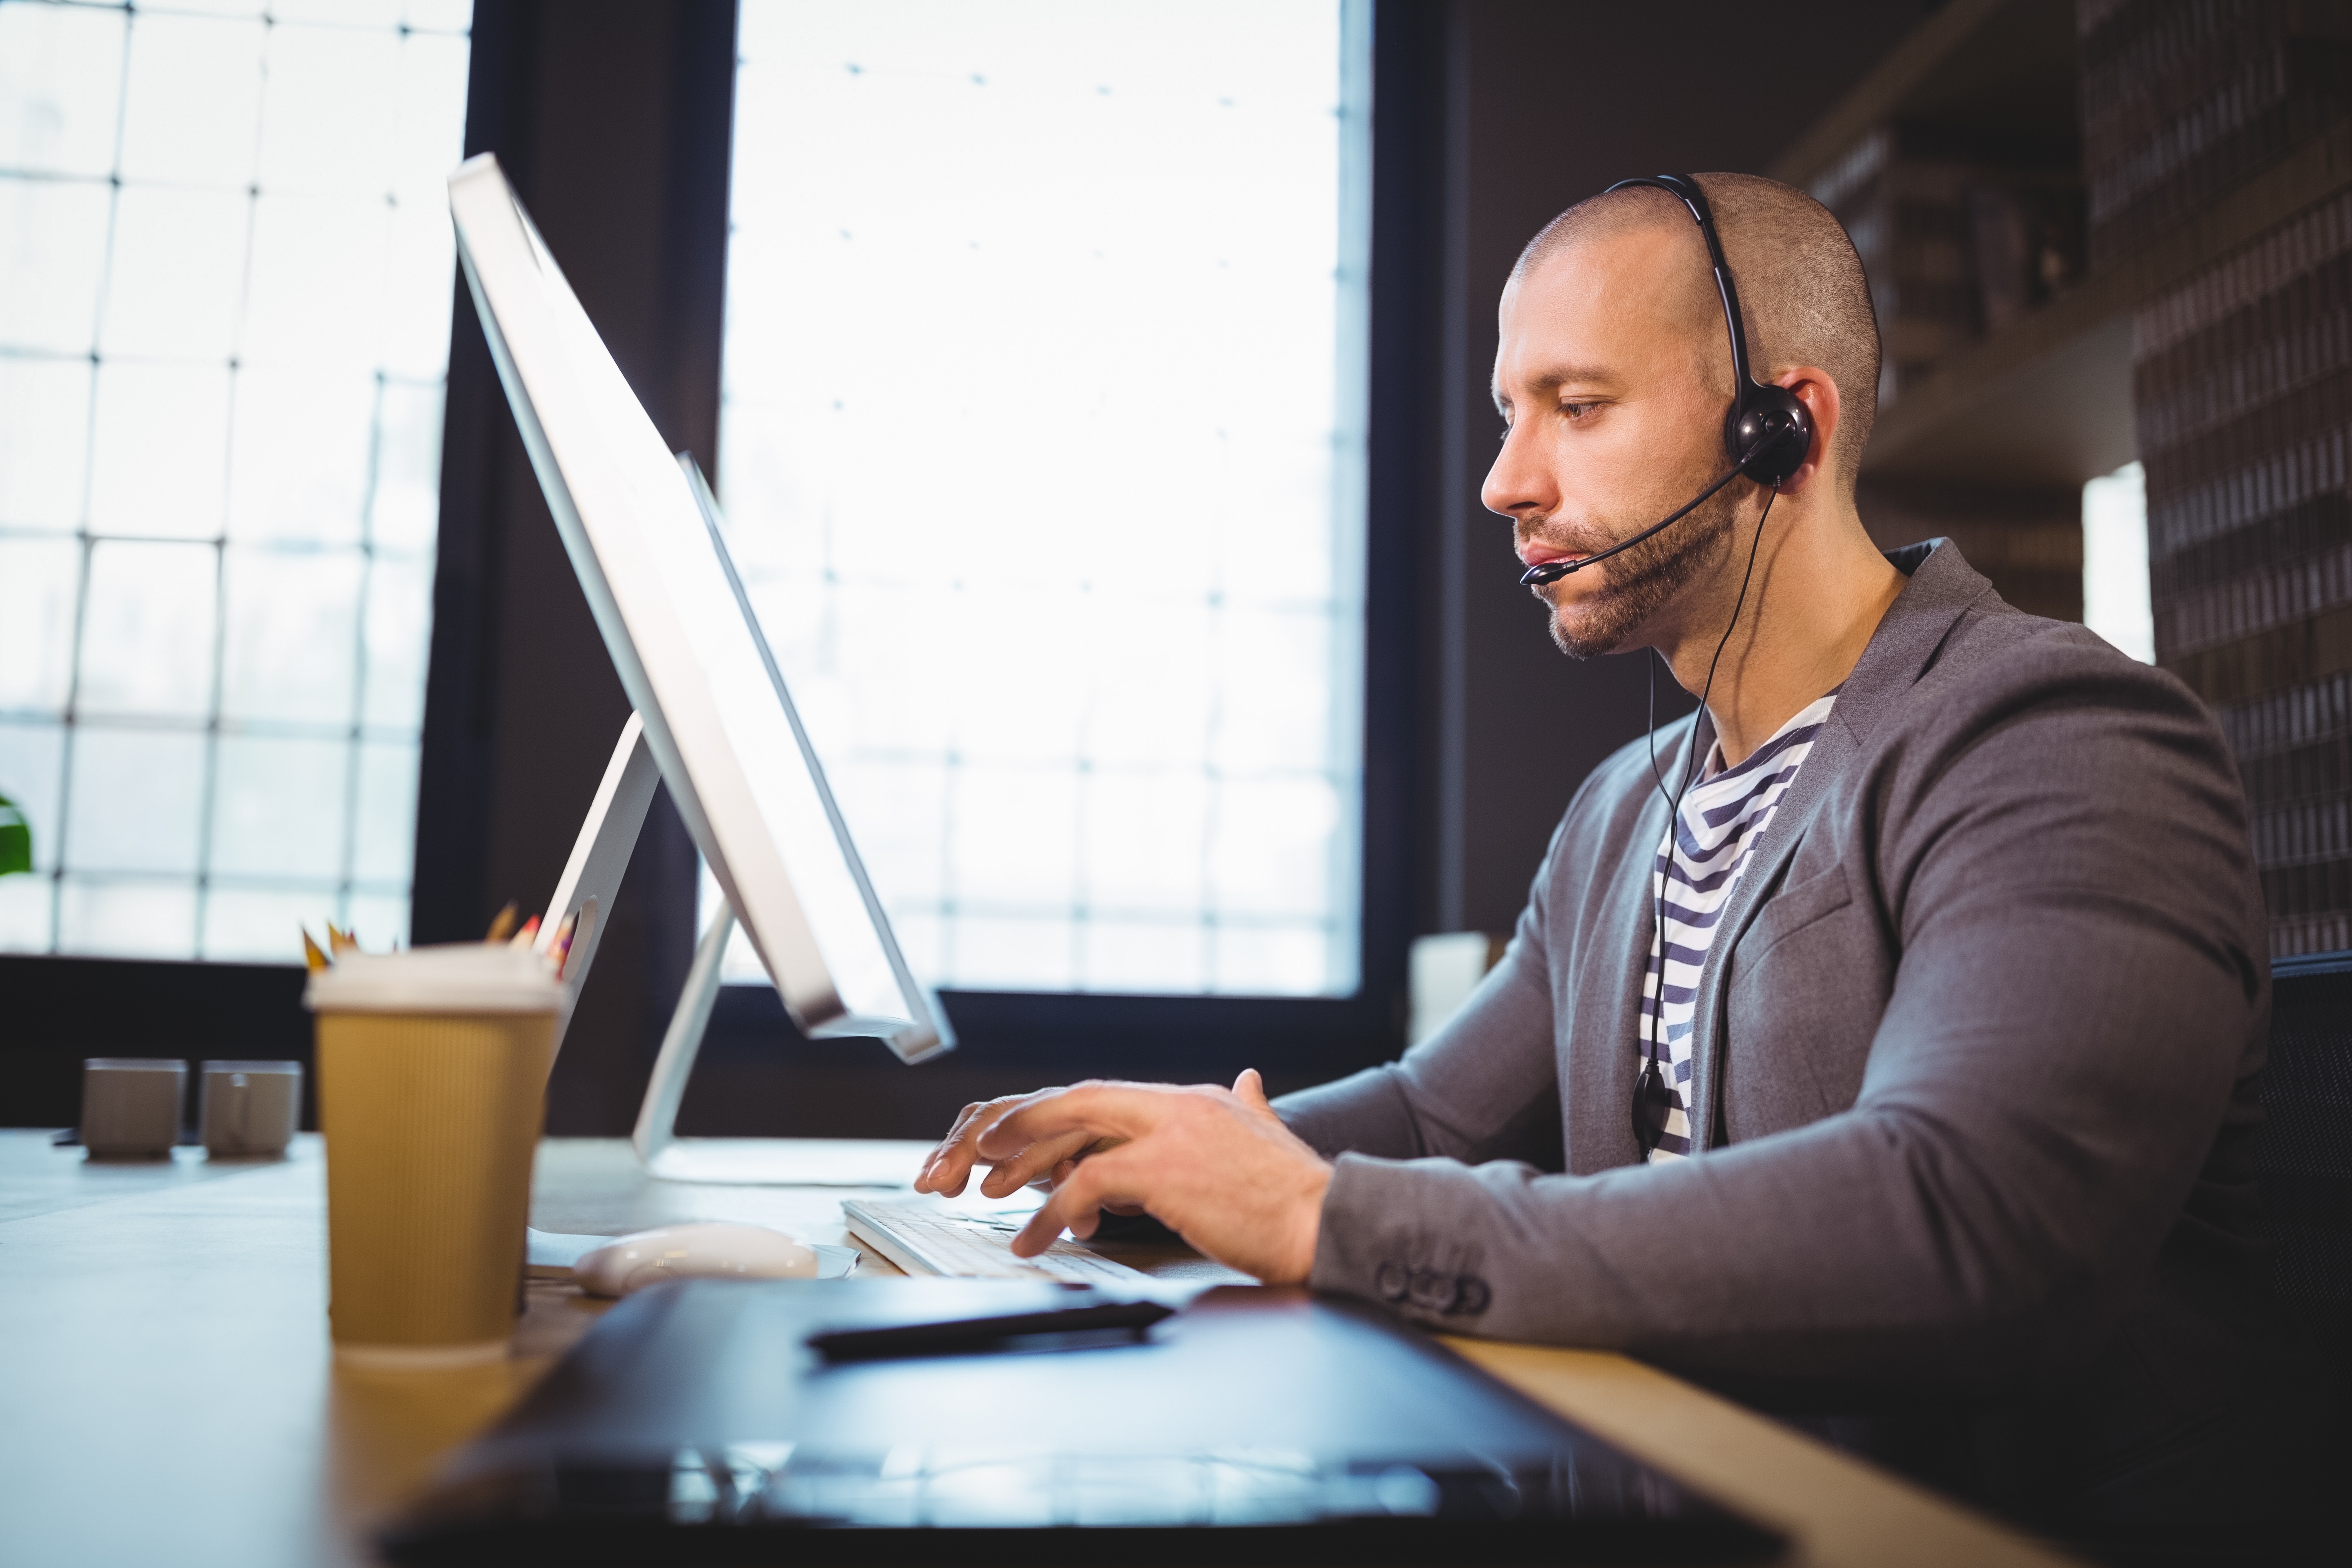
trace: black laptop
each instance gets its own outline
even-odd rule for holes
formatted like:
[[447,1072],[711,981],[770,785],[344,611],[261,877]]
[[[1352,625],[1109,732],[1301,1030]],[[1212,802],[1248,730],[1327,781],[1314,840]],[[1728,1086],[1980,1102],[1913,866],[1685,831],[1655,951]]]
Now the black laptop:
[[1750,1561],[1776,1556],[1783,1543],[1496,1383],[1422,1334],[1365,1310],[1295,1290],[1220,1288],[1138,1333],[1014,1337],[954,1353],[828,1360],[807,1342],[828,1332],[1043,1310],[1069,1300],[1056,1286],[998,1280],[845,1280],[806,1282],[690,1281],[645,1290],[616,1306],[507,1419],[458,1455],[429,1494],[383,1537],[399,1563],[871,1562],[979,1551],[1104,1550],[1124,1563]]

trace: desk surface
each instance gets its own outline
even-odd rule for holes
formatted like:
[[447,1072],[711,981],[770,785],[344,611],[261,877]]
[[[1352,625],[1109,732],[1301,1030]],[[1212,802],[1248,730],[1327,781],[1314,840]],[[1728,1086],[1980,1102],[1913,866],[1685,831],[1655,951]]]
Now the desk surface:
[[[370,1529],[424,1481],[447,1451],[495,1418],[592,1324],[600,1309],[567,1285],[534,1285],[513,1360],[500,1366],[428,1373],[356,1373],[332,1365],[325,1310],[323,1161],[312,1137],[283,1163],[209,1163],[191,1150],[166,1164],[95,1165],[39,1132],[0,1131],[0,1494],[11,1561],[31,1563],[318,1564],[367,1563]],[[1641,1363],[1612,1354],[1455,1339],[1454,1347],[1508,1384],[1616,1444],[1791,1536],[1804,1564],[2027,1564],[2061,1561],[2032,1542]],[[703,1186],[647,1179],[620,1141],[550,1140],[538,1163],[533,1223],[546,1230],[611,1234],[676,1220],[726,1219],[772,1224],[812,1241],[856,1245],[840,1222],[842,1189]]]

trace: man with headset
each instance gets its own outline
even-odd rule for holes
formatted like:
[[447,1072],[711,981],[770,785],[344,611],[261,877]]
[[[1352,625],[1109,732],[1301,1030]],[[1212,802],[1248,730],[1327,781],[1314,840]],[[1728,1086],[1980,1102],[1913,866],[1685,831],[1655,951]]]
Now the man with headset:
[[1139,1207],[1209,1254],[1260,1277],[1377,1300],[1433,1328],[1630,1350],[1818,1410],[1878,1412],[1880,1449],[1991,1502],[2049,1520],[2135,1519],[2243,1491],[2215,1468],[2262,1450],[2263,1295],[2249,1162],[2267,1012],[2266,934],[2241,786],[2215,721],[2182,685],[2075,626],[2017,613],[1944,541],[1880,553],[1857,513],[1854,479],[1874,415],[1880,348],[1862,264],[1833,216],[1799,192],[1748,175],[1633,181],[1565,212],[1528,246],[1503,294],[1494,391],[1507,430],[1485,489],[1570,657],[1655,649],[1701,710],[1602,763],[1570,802],[1506,955],[1455,1019],[1396,1062],[1269,1105],[1253,1072],[1231,1089],[1091,1083],[969,1108],[917,1184],[955,1194],[981,1163],[992,1194],[1049,1177],[1055,1189],[1015,1250]]

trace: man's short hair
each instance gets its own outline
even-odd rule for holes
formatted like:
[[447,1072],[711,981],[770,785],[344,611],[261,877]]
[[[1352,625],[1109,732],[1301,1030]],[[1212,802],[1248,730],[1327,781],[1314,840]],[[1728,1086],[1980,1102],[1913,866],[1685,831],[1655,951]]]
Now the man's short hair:
[[[1832,214],[1801,191],[1759,176],[1716,172],[1696,176],[1708,201],[1740,298],[1752,370],[1759,381],[1801,363],[1827,370],[1839,390],[1842,414],[1830,465],[1843,489],[1852,489],[1874,419],[1882,348],[1867,279],[1853,242]],[[1681,201],[1654,187],[1635,187],[1590,197],[1558,216],[1528,243],[1513,271],[1515,280],[1573,247],[1638,228],[1671,224],[1688,236],[1692,257],[1688,306],[1692,313],[1705,312],[1719,338],[1722,317],[1702,240]]]

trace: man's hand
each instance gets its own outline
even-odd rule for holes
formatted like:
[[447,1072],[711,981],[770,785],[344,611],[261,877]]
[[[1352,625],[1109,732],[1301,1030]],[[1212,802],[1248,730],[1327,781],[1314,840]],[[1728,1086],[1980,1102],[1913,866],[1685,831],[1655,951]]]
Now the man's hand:
[[918,1183],[921,1190],[960,1191],[974,1157],[998,1162],[982,1191],[1010,1192],[1033,1172],[1052,1171],[1054,1194],[1011,1246],[1018,1256],[1041,1254],[1066,1227],[1082,1237],[1092,1235],[1100,1208],[1143,1208],[1205,1255],[1274,1285],[1303,1282],[1311,1271],[1330,1167],[1273,1113],[1255,1070],[1244,1070],[1233,1089],[1096,1082],[971,1107]]

